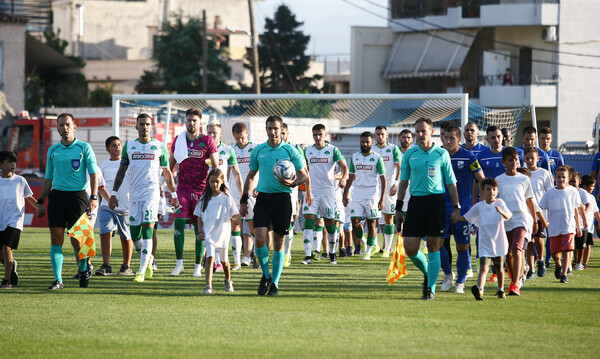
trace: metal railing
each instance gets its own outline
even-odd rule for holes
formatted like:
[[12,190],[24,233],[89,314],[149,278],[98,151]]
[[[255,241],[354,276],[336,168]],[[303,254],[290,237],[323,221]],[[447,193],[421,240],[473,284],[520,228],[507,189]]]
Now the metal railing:
[[24,17],[28,19],[27,26],[27,31],[44,31],[51,29],[53,21],[52,8],[52,0],[0,0],[0,12]]
[[514,4],[558,4],[561,2],[558,0],[479,0],[481,6],[482,5],[493,5]]
[[447,11],[448,7],[456,7],[460,1],[456,0],[431,0],[427,1],[413,0],[391,0],[392,18],[394,19],[407,18],[431,16],[440,16],[447,15]]

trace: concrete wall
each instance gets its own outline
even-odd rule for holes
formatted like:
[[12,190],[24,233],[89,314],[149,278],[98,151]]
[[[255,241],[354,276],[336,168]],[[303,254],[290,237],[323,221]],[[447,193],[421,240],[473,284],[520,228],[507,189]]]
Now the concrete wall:
[[[591,135],[592,125],[600,110],[600,69],[587,69],[571,67],[560,65],[559,70],[557,122],[553,124],[553,130],[558,144],[568,141],[583,141],[592,139]],[[558,50],[562,52],[568,52],[600,55],[600,45],[597,41],[600,30],[600,23],[598,19],[600,15],[600,2],[592,0],[561,1],[560,12],[559,41]],[[557,60],[563,64],[573,64],[600,68],[600,58],[595,58],[569,55],[562,53]]]
[[383,78],[381,74],[383,68],[387,62],[388,54],[393,44],[395,37],[392,28],[386,27],[351,27],[351,68],[350,93],[390,93],[390,81]]
[[0,81],[3,85],[0,89],[5,94],[8,103],[17,114],[25,108],[24,102],[25,98],[24,94],[25,72],[25,24],[0,23],[0,43],[3,48],[2,60],[3,66],[3,77]]

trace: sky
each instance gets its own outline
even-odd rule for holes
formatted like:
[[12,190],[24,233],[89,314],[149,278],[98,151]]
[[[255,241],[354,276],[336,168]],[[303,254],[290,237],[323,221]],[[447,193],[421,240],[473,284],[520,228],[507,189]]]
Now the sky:
[[[389,0],[266,0],[254,2],[254,7],[256,23],[256,29],[259,34],[263,32],[266,17],[272,18],[277,8],[282,4],[287,5],[296,16],[297,21],[304,22],[302,31],[312,37],[307,49],[307,54],[321,56],[325,55],[335,57],[339,55],[348,60],[350,53],[351,26],[386,26],[387,9],[371,4],[373,3],[386,7]],[[379,17],[352,6],[348,2],[358,5],[380,15]]]

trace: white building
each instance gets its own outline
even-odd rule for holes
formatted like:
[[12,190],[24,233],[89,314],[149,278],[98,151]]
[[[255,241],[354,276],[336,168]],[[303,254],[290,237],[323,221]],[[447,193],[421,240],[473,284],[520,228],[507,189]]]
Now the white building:
[[[549,126],[554,131],[555,147],[565,142],[591,139],[593,122],[600,111],[600,45],[597,38],[600,33],[600,0],[481,0],[470,8],[456,7],[457,1],[433,0],[426,2],[410,0],[390,0],[390,20],[388,27],[352,27],[352,61],[350,93],[441,93],[468,92],[473,102],[483,106],[498,108],[510,108],[535,105],[538,126]],[[515,85],[503,86],[502,76],[507,68],[511,69]],[[531,124],[531,117],[527,114],[521,126]]]

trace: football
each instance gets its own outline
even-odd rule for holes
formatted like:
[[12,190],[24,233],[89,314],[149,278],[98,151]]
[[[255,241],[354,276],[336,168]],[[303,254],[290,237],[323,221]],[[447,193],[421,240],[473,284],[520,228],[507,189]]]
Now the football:
[[288,160],[280,160],[275,163],[273,169],[273,173],[275,177],[279,180],[289,180],[295,177],[295,168],[292,162]]

